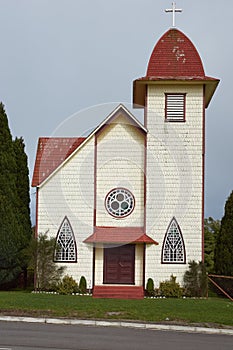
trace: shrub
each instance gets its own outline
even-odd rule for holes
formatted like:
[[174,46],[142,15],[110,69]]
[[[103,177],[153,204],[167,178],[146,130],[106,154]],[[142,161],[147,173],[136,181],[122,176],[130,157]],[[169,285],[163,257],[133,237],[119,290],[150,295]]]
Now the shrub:
[[174,297],[178,298],[182,296],[183,292],[183,289],[177,281],[176,283],[176,276],[171,275],[170,280],[167,280],[163,282],[160,282],[159,290],[159,294],[162,296],[169,297]]
[[146,289],[146,295],[149,296],[154,296],[155,294],[154,286],[154,282],[152,278],[150,278],[147,280]]
[[193,297],[203,297],[207,295],[208,281],[208,279],[206,269],[203,263],[201,262],[198,263],[194,261],[190,261],[192,262],[189,262],[189,270],[186,271],[184,275],[184,285],[186,294]]
[[59,284],[57,290],[58,293],[61,294],[66,295],[76,293],[78,292],[78,285],[76,281],[70,276],[66,275],[67,276],[64,276],[62,280]]
[[81,294],[85,294],[87,291],[87,285],[86,278],[83,276],[81,276],[79,284],[79,291]]
[[48,237],[47,233],[44,234],[40,233],[37,239],[32,239],[31,244],[29,251],[31,252],[32,258],[32,267],[34,268],[36,277],[36,290],[49,291],[53,290],[54,286],[60,283],[61,277],[64,273],[65,267],[57,265],[53,260],[54,254],[55,239]]

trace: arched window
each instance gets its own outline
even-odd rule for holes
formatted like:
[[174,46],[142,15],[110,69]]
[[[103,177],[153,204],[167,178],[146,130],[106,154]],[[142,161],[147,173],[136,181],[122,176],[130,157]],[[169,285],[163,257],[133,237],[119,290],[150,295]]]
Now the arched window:
[[163,244],[162,253],[162,263],[185,263],[186,259],[185,254],[185,248],[183,239],[181,231],[179,226],[175,218],[173,218],[170,223],[165,236]]
[[77,252],[75,239],[72,228],[69,221],[67,217],[65,217],[58,231],[56,239],[56,245],[54,257],[54,261],[57,262],[76,262],[77,260]]

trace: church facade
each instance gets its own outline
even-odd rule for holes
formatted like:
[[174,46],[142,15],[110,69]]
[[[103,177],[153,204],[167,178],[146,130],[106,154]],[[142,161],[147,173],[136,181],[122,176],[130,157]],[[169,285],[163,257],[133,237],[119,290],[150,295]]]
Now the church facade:
[[176,28],[171,28],[158,41],[153,50],[148,64],[146,76],[135,80],[133,84],[133,107],[144,109],[144,123],[140,123],[125,106],[120,105],[86,138],[39,138],[32,184],[36,189],[37,196],[36,211],[36,233],[46,233],[58,242],[53,256],[55,262],[66,266],[66,273],[78,281],[84,275],[95,297],[110,297],[143,298],[146,283],[149,277],[153,279],[156,287],[173,274],[181,284],[190,260],[202,261],[204,257],[204,179],[205,157],[205,110],[208,106],[220,80],[205,75],[203,65],[197,50],[187,36]]

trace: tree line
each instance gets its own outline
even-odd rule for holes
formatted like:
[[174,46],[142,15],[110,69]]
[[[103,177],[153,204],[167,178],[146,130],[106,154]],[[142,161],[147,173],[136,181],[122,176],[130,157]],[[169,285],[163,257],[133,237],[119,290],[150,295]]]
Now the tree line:
[[221,220],[215,220],[210,217],[204,220],[204,233],[205,239],[204,243],[205,261],[206,268],[209,273],[213,273],[218,275],[233,276],[233,190],[225,204],[225,210],[223,218]]
[[[43,254],[44,247],[42,243],[35,242],[31,226],[30,216],[29,173],[27,156],[25,152],[25,145],[22,137],[13,139],[11,133],[8,123],[8,120],[4,105],[0,102],[0,288],[13,281],[17,280],[19,275],[24,276],[24,284],[26,287],[28,269],[30,266],[35,270],[37,256],[34,255],[39,252],[40,256],[48,257],[51,261],[43,264],[48,267],[52,263],[52,254]],[[208,272],[229,276],[233,276],[233,191],[225,203],[225,213],[221,221],[210,217],[204,220],[204,225],[205,243],[204,247],[205,251],[205,266]],[[51,239],[51,245],[54,249],[54,241]],[[44,273],[49,274],[46,269]],[[44,242],[45,246],[48,242]]]

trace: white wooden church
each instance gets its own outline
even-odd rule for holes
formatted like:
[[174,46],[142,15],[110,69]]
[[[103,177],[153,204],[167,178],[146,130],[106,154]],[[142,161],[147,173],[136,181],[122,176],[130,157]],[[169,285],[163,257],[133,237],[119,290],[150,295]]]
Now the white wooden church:
[[200,56],[190,39],[179,30],[173,27],[160,38],[152,51],[145,76],[137,79],[133,83],[133,107],[144,109],[144,124],[140,123],[123,105],[119,105],[109,116],[103,116],[103,122],[85,138],[39,138],[32,184],[37,189],[36,214],[36,233],[46,233],[52,237],[56,237],[58,248],[54,253],[54,261],[67,267],[65,273],[73,277],[78,282],[81,276],[85,277],[94,297],[110,297],[143,298],[146,283],[149,277],[153,279],[156,287],[173,274],[181,284],[190,260],[203,261],[204,233],[203,229],[204,213],[205,132],[205,110],[208,106],[220,80],[206,76]]

